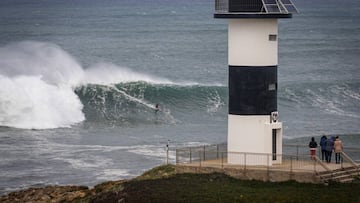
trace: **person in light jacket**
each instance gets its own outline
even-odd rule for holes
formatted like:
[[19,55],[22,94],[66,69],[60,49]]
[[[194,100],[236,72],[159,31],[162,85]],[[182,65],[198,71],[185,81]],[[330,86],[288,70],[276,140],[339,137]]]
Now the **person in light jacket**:
[[343,149],[343,145],[341,139],[340,141],[339,136],[336,136],[336,138],[334,142],[334,148],[335,156],[336,164],[340,164],[340,161],[342,161],[341,153]]

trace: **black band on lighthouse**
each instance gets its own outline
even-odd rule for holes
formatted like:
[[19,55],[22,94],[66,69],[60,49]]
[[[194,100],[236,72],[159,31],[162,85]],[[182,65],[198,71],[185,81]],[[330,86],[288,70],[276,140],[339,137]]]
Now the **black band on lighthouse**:
[[277,66],[262,66],[258,67],[250,66],[229,66],[229,114],[238,115],[270,115],[272,111],[277,111]]

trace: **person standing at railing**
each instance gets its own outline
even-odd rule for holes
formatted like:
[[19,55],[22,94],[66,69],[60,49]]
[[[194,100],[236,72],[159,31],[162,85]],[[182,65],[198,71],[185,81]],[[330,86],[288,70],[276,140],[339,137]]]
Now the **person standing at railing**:
[[321,154],[321,158],[323,162],[326,158],[326,143],[327,137],[324,135],[323,135],[320,140]]
[[335,137],[332,137],[326,140],[326,148],[325,146],[326,152],[326,159],[327,163],[330,163],[331,162],[332,152],[334,147],[334,143]]
[[316,149],[318,145],[314,138],[315,137],[312,137],[310,143],[309,141],[310,153],[312,159],[315,160],[316,150]]
[[340,164],[341,160],[342,161],[341,155],[342,149],[343,151],[343,146],[342,142],[339,138],[339,136],[336,136],[336,138],[334,142],[334,148],[335,156],[336,164]]

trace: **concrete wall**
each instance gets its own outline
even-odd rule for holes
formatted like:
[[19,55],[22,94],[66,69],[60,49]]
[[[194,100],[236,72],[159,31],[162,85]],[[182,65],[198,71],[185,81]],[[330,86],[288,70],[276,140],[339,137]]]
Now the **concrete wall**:
[[[262,156],[258,153],[271,154],[272,152],[272,129],[278,129],[276,142],[277,148],[277,154],[282,154],[282,122],[270,123],[270,115],[259,116],[259,115],[248,116],[232,115],[228,115],[228,163],[233,164],[245,164],[246,161],[246,165],[271,165],[274,163],[281,163],[281,159],[274,161],[269,159],[267,155]],[[236,154],[236,152],[256,153],[256,155],[247,154],[246,160],[245,159],[244,155]]]
[[223,173],[235,178],[245,180],[255,180],[275,182],[279,182],[291,180],[294,180],[298,182],[317,183],[322,183],[322,181],[318,178],[314,172],[296,172],[276,170],[258,169],[246,169],[226,168],[220,169],[222,168],[203,167],[199,167],[189,166],[176,165],[176,173],[212,173],[216,172]]

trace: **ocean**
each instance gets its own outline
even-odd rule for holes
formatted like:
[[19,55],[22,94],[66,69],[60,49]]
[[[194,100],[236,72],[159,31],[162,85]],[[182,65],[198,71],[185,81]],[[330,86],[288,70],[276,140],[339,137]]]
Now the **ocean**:
[[[171,164],[175,161],[175,147],[194,146],[226,142],[228,101],[227,82],[228,73],[227,58],[227,20],[213,18],[214,1],[210,0],[49,0],[0,0],[0,194],[30,187],[56,184],[61,185],[71,184],[92,186],[105,181],[136,177],[145,171],[166,161],[166,145],[169,141]],[[285,143],[306,144],[311,136],[340,135],[346,147],[360,147],[360,69],[360,1],[356,0],[295,0],[295,4],[301,12],[290,19],[279,20],[278,112],[283,125]],[[154,107],[158,103],[161,111],[155,113]]]

